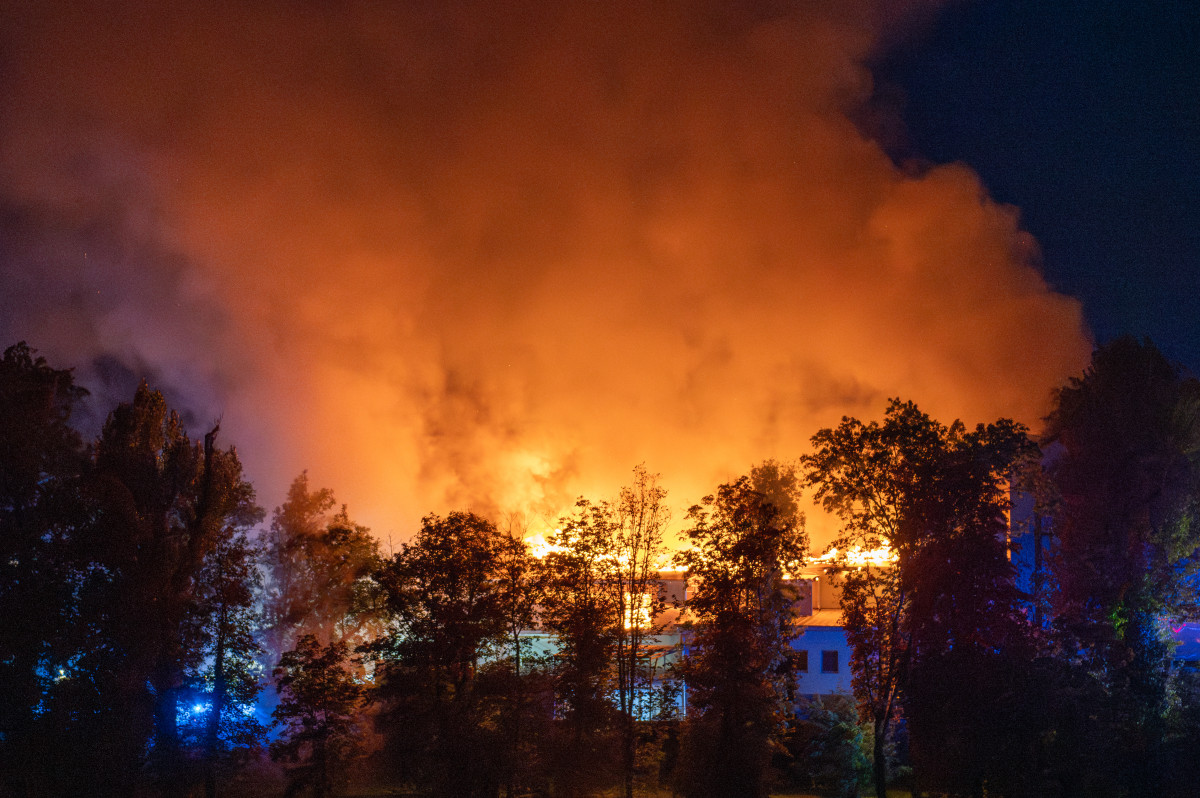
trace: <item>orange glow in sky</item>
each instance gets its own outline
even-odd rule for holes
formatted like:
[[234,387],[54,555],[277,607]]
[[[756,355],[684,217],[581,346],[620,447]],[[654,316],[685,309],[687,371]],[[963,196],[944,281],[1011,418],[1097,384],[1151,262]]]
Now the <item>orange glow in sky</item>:
[[[877,140],[869,57],[929,4],[855,0],[760,3],[677,2],[226,4],[182,0],[103,7],[35,3],[5,26],[12,75],[1,100],[0,183],[28,214],[25,257],[41,265],[40,286],[29,290],[25,337],[103,396],[111,363],[147,375],[175,401],[190,403],[196,428],[220,416],[223,439],[235,443],[268,509],[303,468],[381,536],[407,539],[427,512],[521,510],[549,524],[579,496],[611,498],[639,462],[662,475],[678,523],[688,506],[763,458],[794,459],[814,432],[847,416],[878,417],[890,395],[910,398],[939,419],[975,422],[1009,415],[1036,426],[1054,388],[1083,367],[1090,347],[1079,304],[1047,286],[1016,208],[996,204],[966,165],[894,164]],[[832,538],[832,524],[808,510],[815,549]]]

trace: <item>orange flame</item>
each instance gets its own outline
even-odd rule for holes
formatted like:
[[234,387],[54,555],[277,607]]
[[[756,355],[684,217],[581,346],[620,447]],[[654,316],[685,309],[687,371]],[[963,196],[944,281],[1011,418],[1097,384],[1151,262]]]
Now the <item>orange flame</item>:
[[814,564],[822,564],[853,567],[869,566],[874,567],[890,567],[896,564],[898,556],[889,544],[885,543],[878,548],[871,550],[865,550],[860,546],[853,546],[844,550],[832,547],[823,554],[813,560]]

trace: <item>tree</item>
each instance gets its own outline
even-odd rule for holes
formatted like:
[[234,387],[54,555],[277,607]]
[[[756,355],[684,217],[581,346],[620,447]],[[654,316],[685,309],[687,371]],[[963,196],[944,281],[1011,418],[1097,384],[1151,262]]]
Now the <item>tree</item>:
[[385,563],[378,578],[384,592],[390,633],[371,647],[377,658],[378,699],[382,705],[378,720],[388,756],[403,768],[405,776],[437,795],[460,796],[492,794],[503,780],[501,729],[493,722],[498,703],[509,694],[503,689],[495,691],[479,677],[509,640],[508,612],[524,600],[511,594],[503,569],[512,553],[512,541],[487,520],[471,513],[454,512],[446,517],[426,516],[416,537]]
[[368,530],[352,521],[344,504],[338,511],[333,492],[328,489],[310,490],[306,471],[293,480],[285,502],[275,510],[267,537],[265,558],[269,579],[265,613],[268,627],[267,647],[276,657],[299,637],[310,632],[323,642],[344,639],[360,644],[381,631],[376,623],[376,600],[373,576],[380,560],[378,543]]
[[1008,476],[1015,462],[1032,448],[1024,430],[1004,421],[969,433],[950,426],[932,492],[923,494],[910,515],[921,542],[900,576],[911,584],[911,646],[905,703],[911,760],[924,786],[962,794],[1012,794],[1031,761],[1035,737],[1030,724],[1017,721],[1023,714],[1021,682],[1038,649],[1007,549]]
[[873,783],[877,794],[886,794],[887,762],[885,751],[895,711],[899,704],[899,694],[908,656],[910,639],[903,621],[908,597],[902,586],[898,570],[886,565],[867,564],[843,570],[841,577],[843,627],[851,653],[852,683],[862,714],[868,718],[872,726]]
[[[161,395],[141,384],[132,401],[114,409],[86,456],[69,424],[71,408],[86,393],[74,385],[70,372],[51,369],[22,344],[9,349],[0,363],[0,395],[5,411],[0,422],[0,522],[7,572],[0,582],[1,641],[14,655],[0,661],[6,683],[3,694],[25,706],[24,718],[37,717],[33,727],[9,727],[8,705],[0,700],[0,757],[28,745],[25,765],[2,771],[23,777],[38,769],[41,790],[66,793],[129,794],[144,767],[148,748],[165,793],[181,792],[186,774],[177,710],[187,676],[205,656],[195,631],[201,627],[200,588],[202,566],[221,541],[261,518],[235,452],[217,448],[215,428],[200,442],[191,441]],[[36,684],[19,676],[33,661]],[[37,637],[36,652],[24,643]]]
[[[842,535],[832,546],[840,551],[875,552],[893,548],[899,537],[906,495],[915,491],[916,474],[924,450],[928,452],[927,425],[894,400],[889,407],[888,421],[882,426],[844,417],[839,428],[820,430],[812,439],[815,452],[801,459],[807,470],[806,483],[815,489],[815,500],[843,521]],[[898,568],[870,561],[842,571],[842,601],[843,625],[851,650],[852,682],[862,715],[872,723],[874,783],[877,795],[886,795],[886,761],[884,751],[909,647],[909,636],[903,620],[909,599]]]
[[[969,677],[968,659],[981,682],[974,684],[962,677],[957,707],[976,699],[996,651],[1028,657],[1028,625],[1022,614],[1005,545],[1008,478],[1014,465],[1033,449],[1023,426],[1004,419],[968,432],[960,421],[946,427],[920,411],[913,403],[892,399],[881,423],[845,418],[837,428],[820,430],[813,438],[814,452],[801,459],[818,501],[842,520],[842,537],[833,544],[842,552],[894,551],[894,559],[842,564],[842,608],[851,657],[855,693],[874,730],[874,778],[877,794],[885,794],[887,776],[884,748],[893,714],[904,687],[925,678],[925,686],[936,684],[942,658],[953,657]],[[934,751],[948,731],[913,719],[913,748]],[[979,762],[963,758],[964,768]]]
[[[695,584],[684,607],[695,624],[683,670],[688,682],[690,715],[684,742],[685,774],[689,796],[765,796],[764,776],[773,745],[783,730],[781,707],[787,685],[781,684],[794,631],[791,606],[795,596],[785,575],[802,562],[807,550],[807,537],[799,514],[779,510],[755,485],[768,483],[780,471],[770,462],[723,486],[688,511],[690,548],[676,557]],[[797,491],[794,476],[777,492],[792,502]]]
[[214,798],[218,792],[219,767],[237,750],[249,750],[260,745],[266,730],[248,710],[254,706],[261,686],[258,658],[262,651],[257,639],[261,623],[259,604],[261,592],[260,550],[249,541],[244,532],[231,530],[231,534],[220,541],[206,558],[198,577],[194,636],[202,658],[191,674],[200,694],[208,697],[204,706],[202,739],[198,746],[203,752],[205,791],[207,798]]
[[1069,650],[1083,652],[1083,666],[1101,678],[1113,699],[1122,723],[1122,747],[1112,755],[1126,757],[1128,785],[1140,794],[1156,794],[1162,770],[1164,719],[1171,691],[1169,664],[1171,645],[1166,623],[1194,614],[1197,567],[1200,563],[1200,527],[1197,523],[1200,467],[1200,384],[1167,360],[1152,344],[1125,337],[1097,349],[1085,374],[1057,392],[1055,408],[1048,419],[1046,437],[1062,448],[1050,471],[1061,498],[1061,516],[1057,519],[1058,551],[1052,565],[1060,587],[1055,606],[1061,628],[1068,629],[1075,642]]
[[69,658],[64,646],[73,610],[71,538],[80,516],[76,495],[85,461],[80,436],[70,425],[72,414],[88,392],[75,385],[71,371],[54,369],[23,342],[7,348],[0,359],[0,653],[0,775],[0,791],[33,792],[40,777],[35,773],[48,757],[35,744],[39,722],[36,710],[54,689],[53,677]]
[[560,528],[552,538],[553,550],[544,558],[544,593],[540,616],[542,626],[555,636],[557,649],[552,656],[556,697],[563,709],[567,737],[559,747],[554,768],[569,794],[586,792],[605,780],[613,750],[611,736],[617,715],[609,698],[617,686],[613,667],[622,615],[614,587],[620,580],[613,544],[612,521],[608,507],[580,498],[573,515],[560,519]]
[[633,798],[634,769],[637,756],[637,719],[646,713],[638,694],[649,694],[650,680],[645,642],[659,631],[654,622],[664,609],[665,600],[658,582],[659,569],[666,558],[664,536],[671,514],[665,503],[667,491],[659,485],[659,475],[649,475],[643,465],[634,469],[633,484],[623,488],[613,509],[613,547],[617,573],[612,585],[620,621],[616,626],[617,694],[622,717],[622,769],[626,798]]
[[502,739],[506,766],[506,794],[511,798],[528,790],[531,777],[531,747],[527,736],[536,718],[537,694],[545,676],[537,666],[544,658],[530,655],[531,641],[527,633],[536,627],[538,607],[544,595],[543,571],[523,540],[525,529],[523,516],[510,516],[506,531],[501,538],[497,572],[498,579],[499,609],[509,654],[501,658],[497,670],[503,670],[504,664],[510,666],[502,681],[508,686],[506,705],[502,707],[500,724],[504,732]]
[[853,699],[839,694],[798,701],[795,716],[789,720],[788,731],[784,744],[787,753],[784,768],[790,783],[795,789],[814,789],[843,798],[856,798],[870,780],[870,761],[867,754],[868,746]]
[[363,686],[355,681],[348,667],[349,649],[343,640],[322,646],[314,635],[306,634],[300,638],[295,649],[284,654],[274,672],[276,688],[282,698],[273,713],[276,724],[284,727],[281,737],[271,745],[271,757],[291,764],[287,794],[291,796],[307,786],[315,798],[322,798],[329,793],[335,778],[358,751],[358,718],[364,695]]
[[273,511],[271,526],[265,537],[265,559],[269,581],[265,613],[268,626],[268,646],[277,656],[288,650],[303,633],[299,630],[308,620],[315,604],[323,600],[316,580],[320,577],[310,555],[322,535],[336,504],[333,492],[327,488],[311,491],[306,470],[293,480],[283,504]]
[[539,604],[543,598],[542,572],[523,537],[527,529],[523,514],[515,514],[509,518],[505,531],[500,536],[498,563],[498,578],[499,606],[514,672],[517,676],[521,676],[523,655],[528,648],[522,634],[534,628],[537,622]]
[[152,760],[166,794],[182,792],[187,774],[179,723],[179,707],[188,671],[204,657],[189,630],[196,628],[197,577],[208,555],[235,530],[248,528],[262,518],[251,485],[244,480],[236,451],[216,448],[216,427],[204,436],[203,443],[190,441],[177,414],[170,410],[161,394],[142,383],[131,402],[119,405],[110,415],[96,444],[87,483],[90,520],[77,538],[79,557],[86,563],[87,625],[101,639],[88,641],[77,665],[97,685],[103,704],[99,717],[110,717],[112,738],[124,740],[119,766],[129,770],[131,757],[140,757],[148,708],[153,726]]

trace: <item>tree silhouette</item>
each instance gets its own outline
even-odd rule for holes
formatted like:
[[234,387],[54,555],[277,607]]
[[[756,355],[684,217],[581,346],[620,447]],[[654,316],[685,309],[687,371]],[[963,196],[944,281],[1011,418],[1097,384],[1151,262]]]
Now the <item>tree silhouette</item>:
[[97,624],[110,639],[105,646],[93,646],[86,664],[116,678],[107,692],[106,710],[115,712],[120,735],[133,734],[145,724],[141,714],[148,704],[152,709],[154,740],[152,759],[164,792],[171,795],[185,790],[186,766],[179,724],[179,708],[188,671],[205,656],[188,630],[196,628],[197,577],[207,557],[236,530],[250,527],[262,517],[251,486],[244,479],[236,451],[216,448],[217,428],[206,434],[202,444],[190,440],[177,414],[170,410],[161,394],[142,383],[131,402],[119,405],[110,415],[97,442],[89,488],[93,509],[84,546],[96,576],[93,597]]
[[[863,715],[870,719],[874,732],[874,777],[876,792],[884,794],[887,779],[884,747],[902,689],[925,677],[925,686],[938,684],[944,671],[938,660],[952,655],[962,670],[958,694],[936,693],[942,703],[966,711],[985,688],[993,654],[1002,650],[1029,658],[1028,625],[1022,613],[1005,544],[1008,478],[1014,465],[1034,448],[1023,427],[1005,419],[967,431],[960,421],[946,427],[920,411],[913,403],[892,399],[881,423],[845,418],[838,427],[819,431],[813,438],[815,452],[801,459],[818,502],[841,519],[844,533],[833,545],[840,550],[876,551],[885,546],[895,553],[894,563],[843,563],[841,575],[844,628],[850,645],[854,688]],[[916,758],[925,744],[931,762],[937,762],[937,741],[946,739],[947,727],[934,728],[932,712],[925,727],[915,717],[912,730]],[[955,760],[970,768],[978,763],[979,745]]]
[[47,717],[38,717],[37,708],[68,692],[54,679],[65,674],[71,657],[68,642],[74,606],[72,537],[83,516],[78,497],[80,476],[85,464],[80,437],[70,426],[72,414],[88,392],[75,385],[71,371],[54,369],[23,342],[7,348],[0,359],[0,653],[0,786],[0,790],[20,794],[34,791],[54,772],[52,749],[40,747],[37,739],[45,733]]
[[400,767],[405,776],[436,795],[466,796],[490,793],[504,781],[502,730],[493,721],[510,693],[508,686],[481,678],[490,667],[500,667],[496,656],[504,653],[509,639],[509,612],[523,600],[510,592],[515,586],[503,570],[512,563],[512,540],[485,519],[471,513],[454,512],[445,517],[427,515],[417,536],[384,564],[378,577],[385,596],[389,633],[371,647],[378,660],[378,727],[383,736],[386,755]]
[[269,580],[265,611],[268,628],[267,647],[275,656],[288,649],[298,637],[310,632],[323,642],[346,639],[357,645],[381,631],[374,625],[376,598],[371,574],[377,569],[380,557],[378,543],[368,530],[352,521],[345,506],[337,510],[333,492],[328,489],[310,490],[306,471],[293,480],[285,502],[275,510],[266,538],[265,559]]
[[659,475],[650,475],[643,465],[634,468],[632,484],[621,489],[618,499],[611,509],[613,517],[609,528],[614,536],[613,547],[617,574],[611,585],[620,622],[616,626],[616,674],[618,706],[622,714],[622,773],[626,798],[633,798],[638,735],[636,722],[649,708],[639,694],[649,692],[651,674],[648,667],[646,641],[662,630],[654,624],[665,607],[665,599],[658,580],[660,568],[667,554],[663,538],[671,516],[665,502],[667,492],[659,484]]
[[[765,484],[776,469],[770,463],[724,486],[689,510],[687,536],[693,547],[678,555],[678,562],[689,570],[689,593],[685,608],[695,627],[683,668],[689,691],[689,714],[684,741],[685,790],[689,796],[765,796],[765,775],[773,745],[783,732],[782,703],[787,693],[785,661],[796,632],[791,621],[794,592],[784,575],[802,562],[807,550],[807,538],[800,515],[780,511],[755,484]],[[794,503],[794,479],[789,488]]]
[[578,499],[574,515],[560,519],[560,529],[553,538],[555,549],[544,558],[544,594],[540,614],[541,625],[555,636],[553,663],[556,698],[562,707],[567,735],[556,748],[555,771],[570,791],[585,792],[608,779],[614,753],[612,736],[618,716],[610,698],[616,688],[615,655],[622,615],[617,597],[620,575],[615,555],[612,519],[607,507]]
[[260,551],[249,541],[244,532],[237,532],[220,541],[206,559],[197,578],[196,627],[193,633],[203,658],[192,671],[198,694],[205,696],[201,749],[203,753],[206,798],[214,798],[218,792],[220,769],[234,750],[258,747],[266,731],[252,711],[261,688],[259,657],[262,650],[257,639],[261,624],[260,602],[261,592]]
[[1200,382],[1186,376],[1150,343],[1122,337],[1097,350],[1087,371],[1058,392],[1055,409],[1048,419],[1047,437],[1062,448],[1050,471],[1061,498],[1057,555],[1052,562],[1060,587],[1055,607],[1061,626],[1074,638],[1069,650],[1082,653],[1082,665],[1101,678],[1113,698],[1122,744],[1111,755],[1125,763],[1127,783],[1140,794],[1156,794],[1163,770],[1165,716],[1171,702],[1170,654],[1172,645],[1166,623],[1195,615],[1195,588],[1200,556]]
[[283,726],[282,737],[271,745],[271,758],[290,764],[287,795],[294,795],[307,787],[315,798],[324,798],[330,791],[337,775],[359,750],[359,713],[364,697],[364,687],[356,682],[348,667],[349,651],[345,641],[336,641],[323,646],[314,635],[307,634],[298,639],[296,648],[284,654],[274,672],[276,688],[280,695],[280,701],[273,714],[276,724]]
[[502,759],[506,761],[505,774],[505,791],[511,797],[529,790],[532,777],[534,753],[530,733],[542,731],[544,717],[539,718],[539,693],[544,692],[545,670],[541,665],[545,658],[532,653],[532,640],[528,633],[536,627],[538,607],[544,595],[544,573],[522,538],[524,527],[519,518],[510,518],[509,526],[501,538],[497,570],[499,610],[505,637],[503,656],[498,657],[495,669],[507,687],[505,702],[500,709]]

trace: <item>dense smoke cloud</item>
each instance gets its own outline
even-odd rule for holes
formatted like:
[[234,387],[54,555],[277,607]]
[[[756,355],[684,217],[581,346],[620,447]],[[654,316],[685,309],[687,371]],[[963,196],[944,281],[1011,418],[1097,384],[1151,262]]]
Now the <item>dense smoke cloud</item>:
[[979,421],[1007,414],[1036,424],[1052,388],[1083,365],[1088,346],[1078,303],[1048,290],[1015,210],[994,204],[967,167],[898,168],[859,125],[873,90],[865,62],[881,39],[929,9],[917,3],[324,3],[279,0],[215,7],[210,3],[11,4],[2,21],[0,124],[0,333],[26,339],[57,363],[72,364],[105,402],[126,397],[143,374],[189,411],[193,431],[221,416],[223,436],[239,445],[266,504],[278,503],[287,482],[304,467],[382,533],[405,537],[420,514],[459,507],[556,513],[577,494],[610,495],[639,461],[662,473],[680,507],[763,457],[795,458],[813,432],[846,414],[875,416],[891,394],[913,399],[937,416]]

